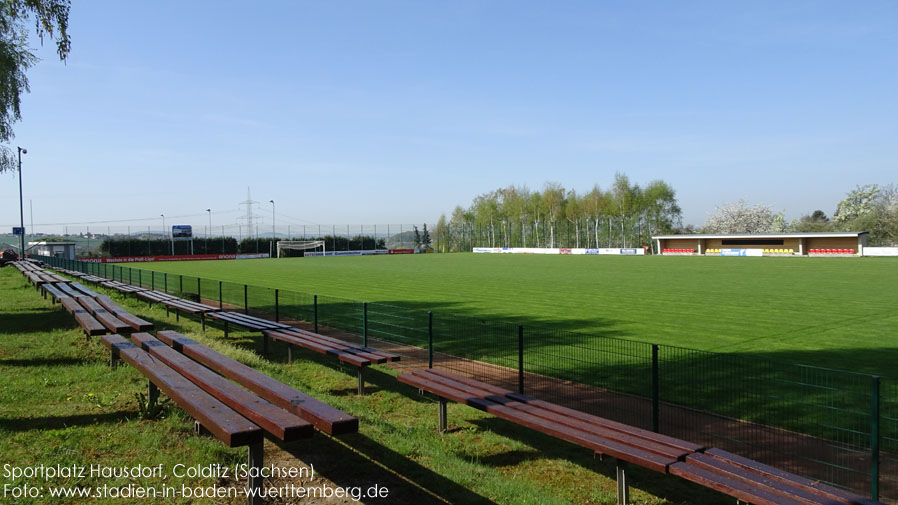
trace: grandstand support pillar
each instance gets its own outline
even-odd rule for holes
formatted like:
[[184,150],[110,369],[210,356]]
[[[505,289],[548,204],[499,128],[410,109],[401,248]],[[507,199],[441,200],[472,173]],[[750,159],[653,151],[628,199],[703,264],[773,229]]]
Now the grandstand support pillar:
[[263,483],[263,478],[260,471],[263,464],[264,450],[264,442],[257,442],[248,446],[248,454],[247,461],[250,472],[248,479],[248,487],[250,491],[248,494],[248,505],[262,505],[263,501],[261,494]]
[[620,505],[629,505],[629,485],[627,479],[627,471],[628,463],[618,459],[616,462],[617,497],[617,503]]
[[438,405],[439,413],[439,424],[438,428],[440,433],[445,433],[447,430],[447,402],[445,398],[440,397]]

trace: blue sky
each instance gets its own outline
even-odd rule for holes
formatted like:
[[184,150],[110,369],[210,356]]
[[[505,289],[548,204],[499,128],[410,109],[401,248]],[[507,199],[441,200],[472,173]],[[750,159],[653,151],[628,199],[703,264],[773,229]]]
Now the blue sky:
[[[270,215],[269,199],[277,201],[278,223],[431,223],[458,204],[467,205],[475,195],[512,183],[538,189],[548,180],[585,192],[596,183],[606,188],[619,170],[638,183],[663,178],[676,188],[686,223],[701,224],[717,204],[742,198],[770,205],[794,218],[819,208],[829,214],[855,184],[898,182],[898,52],[898,3],[891,1],[835,2],[526,2],[510,1],[396,2],[128,2],[92,0],[73,4],[70,20],[73,46],[67,65],[56,60],[51,43],[38,51],[43,61],[30,71],[31,93],[25,96],[15,144],[24,146],[25,199],[34,201],[34,223],[82,223],[124,219],[145,226],[162,214],[203,225],[210,207],[216,224],[234,224],[249,185],[262,215]],[[0,175],[0,223],[18,222],[18,189],[13,174]]]

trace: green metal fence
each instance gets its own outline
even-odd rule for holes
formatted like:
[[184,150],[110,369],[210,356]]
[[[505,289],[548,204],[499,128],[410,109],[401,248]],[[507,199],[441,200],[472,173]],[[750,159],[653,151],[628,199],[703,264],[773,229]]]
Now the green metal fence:
[[372,346],[388,345],[406,355],[430,360],[433,365],[621,422],[714,447],[719,447],[790,471],[883,500],[898,501],[898,379],[802,365],[552,329],[522,326],[511,322],[459,316],[388,304],[368,303],[306,293],[144,270],[133,267],[47,258],[43,262],[197,300],[275,320],[305,322],[321,333],[347,335],[360,341],[373,340]]

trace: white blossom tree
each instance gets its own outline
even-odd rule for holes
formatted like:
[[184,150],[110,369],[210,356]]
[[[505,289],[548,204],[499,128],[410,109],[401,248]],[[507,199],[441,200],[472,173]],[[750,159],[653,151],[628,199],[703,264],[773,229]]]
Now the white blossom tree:
[[770,206],[761,204],[749,205],[747,201],[743,199],[736,202],[725,203],[717,207],[716,211],[710,215],[703,229],[706,233],[729,234],[746,234],[780,232],[785,230],[785,220],[782,214],[775,214]]

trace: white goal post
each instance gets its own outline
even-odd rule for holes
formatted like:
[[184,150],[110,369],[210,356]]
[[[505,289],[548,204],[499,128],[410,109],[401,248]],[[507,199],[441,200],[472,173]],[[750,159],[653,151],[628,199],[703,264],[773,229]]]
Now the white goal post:
[[280,258],[283,250],[297,250],[308,251],[308,250],[317,251],[320,247],[321,251],[321,255],[324,256],[326,251],[325,245],[325,241],[286,241],[282,240],[277,242],[277,257]]

